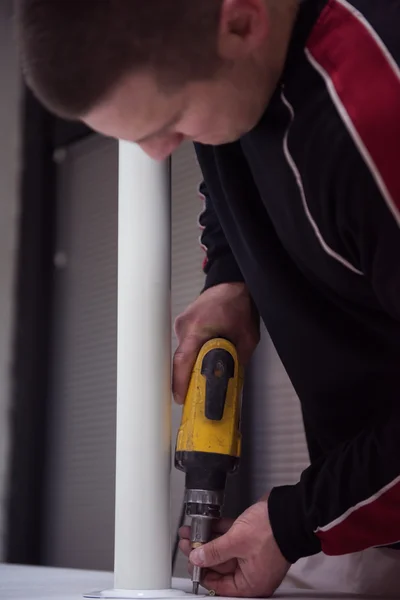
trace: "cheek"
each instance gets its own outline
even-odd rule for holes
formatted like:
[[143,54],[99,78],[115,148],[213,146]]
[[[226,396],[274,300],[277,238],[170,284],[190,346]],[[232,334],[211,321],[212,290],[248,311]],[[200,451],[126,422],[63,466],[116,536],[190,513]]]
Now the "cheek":
[[184,121],[179,124],[179,128],[185,137],[197,142],[206,144],[217,145],[224,142],[227,136],[231,130],[233,125],[228,104],[222,107],[215,103],[211,103],[202,108],[187,115]]
[[190,113],[186,115],[184,119],[178,124],[179,130],[185,138],[192,140],[196,140],[216,127],[217,127],[220,120],[220,116],[216,115],[213,111],[209,110],[194,110]]

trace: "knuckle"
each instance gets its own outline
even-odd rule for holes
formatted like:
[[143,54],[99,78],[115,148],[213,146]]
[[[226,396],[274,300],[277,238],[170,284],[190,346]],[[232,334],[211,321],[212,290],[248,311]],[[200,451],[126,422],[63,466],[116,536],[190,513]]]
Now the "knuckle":
[[174,324],[174,330],[178,338],[185,336],[186,332],[195,325],[199,312],[196,308],[195,303],[190,305],[186,310],[176,317]]
[[183,313],[182,314],[178,316],[175,320],[174,326],[174,330],[178,338],[181,334],[185,326],[187,319],[186,315],[187,314]]
[[173,360],[174,365],[179,365],[184,362],[186,358],[186,354],[183,350],[179,349],[177,349],[174,355]]
[[181,526],[179,529],[178,533],[181,538],[184,539],[189,539],[190,535],[190,530],[188,526]]
[[179,363],[194,359],[194,355],[199,351],[202,344],[205,341],[206,337],[202,332],[201,328],[197,328],[193,327],[190,331],[187,331],[180,341],[179,345],[174,354],[174,362]]

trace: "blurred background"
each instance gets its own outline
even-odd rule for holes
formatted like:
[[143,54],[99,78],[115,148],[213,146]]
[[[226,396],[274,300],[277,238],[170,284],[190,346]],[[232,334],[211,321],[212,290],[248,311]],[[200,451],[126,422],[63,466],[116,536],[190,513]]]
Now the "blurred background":
[[[80,126],[51,117],[26,90],[21,80],[13,37],[11,0],[0,0],[0,419],[0,562],[106,570],[113,570],[114,485],[116,374],[117,200],[118,144]],[[273,486],[294,482],[309,462],[298,401],[266,331],[247,375],[243,418],[244,454],[239,473],[230,487],[227,510],[233,517]],[[172,310],[174,319],[198,294],[203,286],[202,260],[197,219],[202,207],[196,191],[201,176],[190,144],[182,146],[172,158]],[[183,500],[183,476],[171,468],[172,544]],[[180,408],[173,406],[173,445],[180,418]],[[186,563],[180,556],[175,567],[176,575],[186,575]],[[145,260],[139,249],[133,260]]]

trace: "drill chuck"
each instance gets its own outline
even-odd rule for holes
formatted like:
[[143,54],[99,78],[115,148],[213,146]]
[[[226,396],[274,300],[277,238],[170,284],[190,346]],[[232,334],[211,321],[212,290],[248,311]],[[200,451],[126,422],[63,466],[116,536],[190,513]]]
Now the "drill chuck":
[[221,509],[223,504],[224,496],[223,491],[219,492],[205,490],[187,489],[185,494],[186,514],[194,519],[199,523],[206,520],[217,519],[221,518]]

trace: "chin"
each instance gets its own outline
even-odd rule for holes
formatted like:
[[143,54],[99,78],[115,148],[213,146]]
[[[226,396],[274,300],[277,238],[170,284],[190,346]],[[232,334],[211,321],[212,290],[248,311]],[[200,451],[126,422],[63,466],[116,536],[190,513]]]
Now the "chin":
[[201,136],[194,141],[206,145],[216,146],[233,143],[238,141],[247,131],[245,130],[242,131],[237,130],[225,133],[213,134]]

